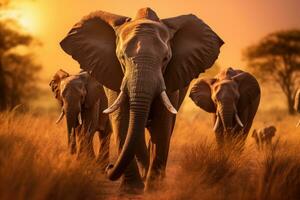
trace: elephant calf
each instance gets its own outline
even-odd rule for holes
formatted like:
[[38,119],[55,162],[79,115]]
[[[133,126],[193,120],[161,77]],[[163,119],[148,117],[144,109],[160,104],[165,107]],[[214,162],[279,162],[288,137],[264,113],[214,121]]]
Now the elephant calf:
[[258,132],[255,128],[253,131],[252,136],[254,139],[257,146],[258,150],[261,150],[265,148],[263,147],[267,147],[271,145],[272,141],[272,139],[275,135],[276,131],[276,127],[274,126],[270,126],[263,128],[258,130]]
[[197,106],[210,113],[214,113],[214,127],[213,129],[215,133],[218,145],[221,146],[224,144],[224,140],[230,141],[234,138],[240,138],[237,140],[233,140],[243,146],[246,139],[259,105],[260,101],[260,88],[256,79],[250,74],[241,70],[237,70],[230,68],[228,68],[223,70],[213,78],[207,79],[199,78],[193,86],[190,93],[190,97]]
[[[295,100],[295,102],[294,107],[297,112],[300,113],[300,89],[298,89],[296,93]],[[296,126],[297,127],[299,127],[300,125],[300,120],[299,120]]]
[[[55,73],[50,84],[50,86],[55,96],[62,108],[61,113],[56,123],[58,123],[65,115],[66,117],[68,137],[68,144],[71,154],[77,153],[78,157],[83,156],[81,155],[91,158],[95,157],[92,143],[94,134],[97,130],[99,133],[100,144],[99,155],[97,160],[106,165],[108,164],[110,135],[110,125],[107,113],[106,115],[101,112],[107,107],[107,99],[102,85],[101,85],[85,71],[75,75],[69,75],[66,71],[60,70]],[[76,136],[78,136],[79,148],[76,147]]]

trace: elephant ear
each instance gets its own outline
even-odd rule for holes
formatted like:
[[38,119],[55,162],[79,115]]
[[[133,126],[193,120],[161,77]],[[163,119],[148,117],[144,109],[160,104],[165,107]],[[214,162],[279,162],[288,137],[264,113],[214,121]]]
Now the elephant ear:
[[52,91],[55,95],[55,98],[59,100],[60,100],[60,84],[62,80],[70,76],[67,72],[61,69],[57,71],[54,75],[50,83],[49,82],[49,86],[50,86]]
[[168,65],[164,74],[167,91],[174,91],[178,89],[186,87],[190,83],[192,79],[197,78],[199,74],[212,66],[219,55],[220,49],[224,42],[212,29],[201,20],[194,15],[190,14],[191,15],[184,15],[172,18],[164,19],[161,21],[169,28],[172,39],[170,41],[172,53],[172,57]]
[[213,101],[211,97],[211,85],[217,80],[215,79],[198,79],[191,89],[189,97],[193,100],[195,104],[204,110],[211,113],[215,113],[216,112],[216,108]]
[[258,98],[260,98],[260,93],[261,93],[260,89],[259,84],[255,78],[255,77],[250,74],[246,72],[243,72],[233,77],[232,79],[237,82],[237,83],[239,87],[239,92],[240,96],[238,104],[238,108],[239,112],[242,112],[242,110],[249,106],[254,101]]
[[66,37],[62,40],[60,44],[63,50],[70,55],[77,61],[79,62],[81,68],[90,73],[101,83],[112,90],[119,91],[121,83],[123,77],[123,73],[115,52],[116,46],[116,37],[114,29],[130,19],[129,18],[101,11],[96,11],[83,18],[79,23],[75,24]]
[[98,101],[99,97],[100,86],[101,86],[99,82],[94,79],[88,72],[80,72],[79,74],[80,80],[83,85],[84,90],[83,95],[84,96],[83,105],[86,108],[91,108],[94,104],[95,106],[96,101]]

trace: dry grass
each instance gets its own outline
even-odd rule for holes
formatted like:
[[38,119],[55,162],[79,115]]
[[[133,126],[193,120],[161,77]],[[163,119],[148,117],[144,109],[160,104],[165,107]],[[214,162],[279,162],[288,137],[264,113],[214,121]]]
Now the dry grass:
[[[279,111],[265,111],[258,113],[254,127],[258,128],[263,125],[276,124],[278,131],[275,142],[271,148],[263,152],[258,152],[255,148],[252,139],[248,138],[245,150],[242,154],[231,151],[221,152],[216,148],[214,136],[211,130],[211,120],[205,112],[183,110],[178,117],[171,145],[166,180],[163,188],[158,192],[151,194],[145,194],[143,198],[148,199],[201,199],[205,200],[234,199],[300,199],[300,131],[295,129],[295,123],[298,117],[290,117]],[[117,185],[104,180],[96,164],[80,163],[66,152],[66,137],[64,124],[57,126],[52,123],[56,120],[50,116],[29,114],[11,113],[0,113],[0,199],[108,199],[120,199],[116,195]],[[133,197],[129,197],[141,199],[141,196]]]
[[63,134],[62,127],[54,127],[52,118],[42,117],[37,117],[27,114],[16,115],[13,113],[1,113],[0,118],[0,199],[91,199],[95,199],[102,196],[103,190],[100,179],[96,180],[93,178],[99,176],[97,172],[97,168],[91,165],[83,164],[78,162],[73,158],[67,155],[65,144],[65,134]]
[[[178,164],[179,168],[175,175],[176,177],[173,181],[169,182],[167,187],[160,193],[160,199],[165,199],[218,200],[225,199],[262,200],[267,200],[300,199],[300,159],[299,157],[300,149],[295,146],[293,147],[278,141],[269,149],[263,152],[258,152],[252,148],[247,148],[242,154],[231,151],[220,152],[213,143],[203,141],[197,144],[191,146],[185,147]],[[156,199],[150,196],[149,199]]]

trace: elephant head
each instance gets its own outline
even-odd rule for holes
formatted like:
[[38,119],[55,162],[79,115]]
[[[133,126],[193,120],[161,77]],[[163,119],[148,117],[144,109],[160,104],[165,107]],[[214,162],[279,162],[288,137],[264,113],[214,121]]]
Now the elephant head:
[[209,79],[198,79],[192,88],[190,94],[191,99],[193,100],[195,104],[204,110],[211,113],[215,113],[216,117],[214,128],[213,127],[214,131],[220,130],[224,131],[228,133],[234,129],[239,127],[243,128],[246,122],[246,119],[241,119],[240,115],[245,109],[249,105],[260,96],[260,89],[258,84],[256,80],[253,76],[246,72],[240,70],[236,70],[229,68],[219,73],[215,78]]
[[70,76],[69,73],[65,72],[65,71],[61,69],[57,71],[54,75],[50,83],[49,82],[49,86],[50,86],[53,93],[54,93],[55,97],[58,101],[61,106],[63,105],[63,101],[62,101],[60,89],[61,81],[66,78]]
[[[297,112],[300,113],[300,89],[298,89],[295,96],[295,102],[294,107]],[[299,127],[300,125],[300,120],[299,120],[296,126],[297,127]]]
[[271,140],[272,138],[273,137],[274,137],[277,130],[275,126],[271,125],[272,126],[269,126],[263,129],[263,139],[266,140]]
[[135,156],[135,145],[139,137],[143,137],[145,127],[151,104],[154,98],[160,97],[163,103],[169,111],[175,114],[177,112],[170,102],[165,92],[172,92],[187,86],[193,78],[197,77],[202,72],[211,67],[217,58],[223,42],[204,22],[193,15],[186,15],[165,19],[160,19],[154,11],[149,8],[144,8],[139,10],[134,18],[130,18],[101,11],[94,12],[84,18],[72,28],[68,35],[60,43],[63,50],[79,62],[82,68],[88,71],[101,83],[106,87],[112,90],[120,92],[116,100],[105,112],[110,113],[118,109],[126,98],[129,103],[130,111],[129,127],[124,145],[115,165],[108,172],[108,177],[112,180],[118,179]]
[[271,125],[264,128],[258,130],[258,132],[255,128],[253,131],[252,136],[255,140],[257,146],[259,150],[265,147],[265,145],[271,145],[272,139],[274,137],[277,130],[275,126]]
[[56,123],[60,122],[65,115],[66,117],[68,137],[68,145],[71,146],[71,153],[75,153],[76,149],[75,146],[75,130],[78,126],[82,124],[82,118],[81,114],[83,109],[90,107],[99,99],[98,91],[100,86],[101,85],[94,80],[92,80],[89,74],[85,72],[81,73],[77,75],[69,75],[66,71],[60,70],[55,73],[51,82],[50,81],[50,86],[55,96],[62,108],[61,113]]

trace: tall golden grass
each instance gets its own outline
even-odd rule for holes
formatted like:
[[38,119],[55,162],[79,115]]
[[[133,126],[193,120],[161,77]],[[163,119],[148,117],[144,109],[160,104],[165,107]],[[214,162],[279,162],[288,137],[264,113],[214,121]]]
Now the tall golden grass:
[[63,127],[53,125],[53,119],[46,117],[36,116],[29,114],[17,114],[13,113],[2,113],[0,116],[0,199],[93,199],[101,199],[104,193],[104,184],[98,181],[103,179],[95,179],[99,174],[97,168],[91,164],[81,163],[77,162],[73,157],[69,156],[66,150],[66,141]]
[[216,146],[210,117],[204,112],[192,112],[184,111],[178,117],[174,133],[172,138],[165,182],[158,192],[135,196],[117,196],[117,183],[113,183],[106,180],[97,164],[77,161],[75,157],[68,154],[66,144],[65,124],[54,125],[55,118],[50,115],[37,115],[32,113],[22,114],[15,112],[0,113],[0,199],[79,199],[136,199],[202,199],[206,200],[233,199],[300,199],[300,131],[295,128],[297,117],[288,116],[281,111],[260,111],[253,126],[257,128],[270,123],[277,125],[278,132],[272,147],[261,152],[257,151],[251,137],[248,137],[245,149],[241,154],[230,150],[219,151]]

